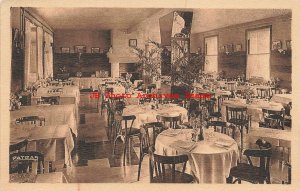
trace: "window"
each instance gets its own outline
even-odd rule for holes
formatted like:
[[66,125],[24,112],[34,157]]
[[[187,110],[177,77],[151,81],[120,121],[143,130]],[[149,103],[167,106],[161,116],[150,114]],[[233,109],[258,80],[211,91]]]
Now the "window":
[[207,72],[217,72],[218,70],[218,37],[216,36],[212,36],[214,37],[209,37],[205,38],[205,63],[204,70]]
[[271,31],[270,27],[269,27],[261,29],[253,30],[247,32],[247,64],[246,75],[247,79],[248,79],[252,77],[262,77],[266,80],[270,80],[270,35]]

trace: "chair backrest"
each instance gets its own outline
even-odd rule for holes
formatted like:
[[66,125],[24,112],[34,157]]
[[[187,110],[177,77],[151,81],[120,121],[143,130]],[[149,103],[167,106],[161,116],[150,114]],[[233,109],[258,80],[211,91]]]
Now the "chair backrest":
[[173,128],[174,129],[178,127],[176,126],[182,124],[182,115],[181,113],[177,116],[167,116],[157,115],[156,117],[158,122],[162,122],[164,126],[165,127],[166,127],[166,123],[169,123],[169,128]]
[[[154,147],[155,146],[155,142],[158,135],[160,133],[164,130],[163,124],[160,122],[150,122],[152,123],[147,123],[143,124],[143,126],[140,130],[140,148],[141,152],[146,152],[148,151],[150,147]],[[149,135],[152,134],[152,136]]]
[[227,122],[231,121],[229,122],[236,124],[241,121],[246,120],[248,120],[247,109],[246,107],[236,107],[226,106],[226,118]]
[[29,171],[32,171],[32,173],[36,173],[38,172],[43,173],[44,157],[44,155],[39,152],[33,151],[29,151],[31,152],[22,152],[14,153],[9,155],[9,169],[10,173],[14,173],[16,172],[21,173]]
[[[122,116],[122,120],[125,121],[125,136],[128,136],[126,135],[131,134],[134,121],[135,121],[136,117],[135,115],[130,115],[126,116]],[[130,122],[130,126],[129,124]]]
[[216,132],[219,132],[227,135],[232,137],[234,140],[235,136],[235,130],[236,130],[235,126],[231,125],[227,126],[226,122],[220,121],[209,121],[207,124],[208,129],[209,127],[213,127]]
[[169,156],[165,156],[154,154],[151,151],[150,154],[150,166],[149,164],[150,172],[150,182],[153,182],[154,174],[155,172],[155,176],[159,181],[160,182],[165,182],[166,178],[166,176],[169,176],[169,174],[166,174],[166,165],[171,166],[171,178],[172,182],[176,183],[175,174],[175,170],[176,164],[181,164],[183,165],[181,173],[183,174],[184,173],[186,168],[186,164],[188,160],[188,156],[187,155]]
[[17,118],[16,120],[16,124],[27,124],[25,123],[33,124],[41,126],[44,126],[45,124],[45,119],[44,117],[34,116],[25,116],[23,117]]
[[279,128],[284,129],[284,125],[285,117],[284,119],[285,113],[285,109],[277,110],[275,110],[263,108],[262,110],[264,118],[264,120],[266,127],[271,128],[275,128],[275,129]]
[[256,88],[258,97],[263,98],[263,99],[266,98],[270,98],[270,89],[262,88],[258,88],[260,87]]
[[251,157],[255,157],[259,158],[260,164],[259,163],[259,167],[263,172],[266,171],[269,177],[270,158],[271,160],[272,152],[272,147],[271,143],[265,141],[261,139],[259,139],[256,141],[256,145],[260,148],[258,149],[246,149],[243,154],[247,157],[248,161],[251,166],[254,166],[252,161],[251,158]]
[[9,150],[10,154],[15,153],[22,151],[27,151],[28,140],[26,139],[22,141],[15,144],[13,144],[9,146]]

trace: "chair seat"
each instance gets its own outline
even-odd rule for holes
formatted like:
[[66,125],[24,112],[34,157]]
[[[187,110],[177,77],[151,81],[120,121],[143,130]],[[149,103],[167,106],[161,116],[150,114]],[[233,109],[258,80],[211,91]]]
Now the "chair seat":
[[233,124],[236,125],[242,125],[243,126],[248,124],[248,120],[238,119],[229,119],[228,122]]
[[283,117],[279,115],[275,115],[271,114],[273,115],[269,115],[267,118],[275,120],[283,120],[284,117]]
[[215,117],[218,118],[222,117],[222,114],[219,112],[214,112],[210,114],[211,117]]
[[194,181],[194,177],[193,176],[186,173],[178,172],[180,171],[175,171],[175,182],[172,182],[172,173],[170,169],[166,169],[165,174],[166,172],[165,176],[165,179],[163,180],[162,178],[158,177],[153,177],[152,183],[192,183]]
[[[140,129],[134,128],[132,128],[130,133],[126,134],[129,136],[139,135],[140,131]],[[122,129],[123,133],[124,136],[125,134],[125,129]]]
[[253,183],[257,183],[262,182],[266,179],[267,175],[266,171],[262,171],[259,167],[255,167],[248,164],[242,163],[241,163],[236,166],[230,169],[230,176],[232,176],[241,180],[247,181]]

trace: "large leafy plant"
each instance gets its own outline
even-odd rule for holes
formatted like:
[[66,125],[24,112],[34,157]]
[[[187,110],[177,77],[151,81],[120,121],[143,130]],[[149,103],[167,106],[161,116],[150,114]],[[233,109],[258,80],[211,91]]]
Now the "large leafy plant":
[[137,69],[139,72],[144,74],[144,77],[147,76],[150,78],[158,80],[160,78],[161,74],[161,53],[163,50],[159,43],[156,42],[148,39],[147,43],[149,48],[148,49],[144,49],[136,47],[133,47],[134,51],[134,53],[139,59],[138,63],[137,64]]

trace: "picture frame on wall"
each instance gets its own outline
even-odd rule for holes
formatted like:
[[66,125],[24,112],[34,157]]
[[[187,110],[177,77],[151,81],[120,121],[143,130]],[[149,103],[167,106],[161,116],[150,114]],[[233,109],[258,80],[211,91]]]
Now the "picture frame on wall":
[[92,47],[91,49],[91,53],[100,53],[100,48],[98,47]]
[[78,46],[74,46],[74,52],[77,53],[86,53],[86,46],[82,45],[76,45]]
[[70,53],[70,48],[68,47],[61,47],[61,53]]
[[291,40],[286,40],[286,46],[287,50],[291,50],[292,49]]
[[226,53],[230,53],[233,52],[234,48],[233,49],[233,44],[227,44],[226,47],[225,51]]
[[221,53],[225,53],[226,49],[226,46],[220,46],[220,51]]
[[242,44],[236,44],[235,47],[235,52],[239,52],[242,51]]
[[282,44],[281,41],[273,41],[272,44],[272,50],[277,50],[282,48]]
[[137,47],[137,39],[129,39],[129,47]]

